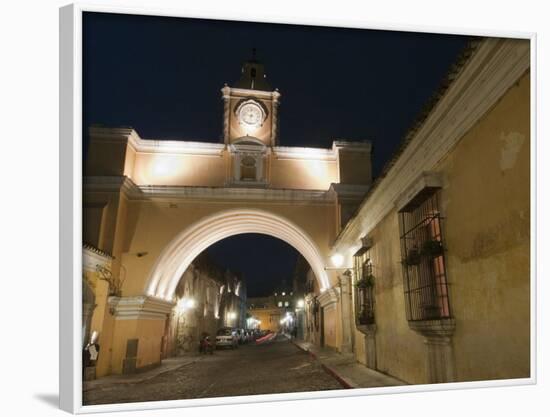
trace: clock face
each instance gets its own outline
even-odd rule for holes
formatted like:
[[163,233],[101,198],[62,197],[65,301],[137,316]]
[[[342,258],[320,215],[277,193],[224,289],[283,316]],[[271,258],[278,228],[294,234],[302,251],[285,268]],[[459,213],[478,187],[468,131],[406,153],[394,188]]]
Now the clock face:
[[258,127],[262,124],[263,120],[263,112],[259,105],[252,103],[245,103],[239,110],[238,115],[240,123],[252,127]]

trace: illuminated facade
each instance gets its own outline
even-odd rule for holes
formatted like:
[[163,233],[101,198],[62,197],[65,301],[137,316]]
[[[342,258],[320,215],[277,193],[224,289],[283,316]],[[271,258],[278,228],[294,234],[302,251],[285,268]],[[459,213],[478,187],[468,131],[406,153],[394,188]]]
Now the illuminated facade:
[[246,283],[231,271],[223,269],[210,260],[206,252],[198,256],[184,273],[178,283],[175,293],[175,305],[168,319],[162,347],[162,358],[190,353],[195,353],[200,339],[205,333],[213,337],[220,327],[231,327],[244,328],[246,316]]
[[[337,272],[326,268],[330,258],[330,244],[359,204],[371,184],[371,142],[334,141],[330,149],[290,147],[281,146],[278,131],[278,109],[282,95],[269,87],[262,63],[252,60],[243,65],[241,79],[232,86],[225,85],[221,90],[224,105],[223,122],[223,143],[143,139],[131,128],[90,127],[84,183],[84,241],[112,255],[111,271],[114,277],[125,276],[119,294],[108,297],[109,312],[93,330],[98,331],[102,350],[97,366],[97,374],[122,373],[129,345],[138,369],[158,365],[162,356],[162,344],[168,332],[168,318],[177,304],[176,291],[184,273],[203,250],[219,240],[241,233],[262,233],[281,239],[296,248],[311,266],[320,290],[326,291],[338,282]],[[332,311],[334,321],[341,320],[340,312]],[[337,348],[339,339],[330,342]]]

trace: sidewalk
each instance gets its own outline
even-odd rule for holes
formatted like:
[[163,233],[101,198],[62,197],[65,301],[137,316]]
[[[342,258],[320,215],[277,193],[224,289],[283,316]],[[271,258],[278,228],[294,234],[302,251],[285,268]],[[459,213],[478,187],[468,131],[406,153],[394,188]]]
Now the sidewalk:
[[89,381],[83,381],[83,391],[91,390],[115,384],[128,384],[139,383],[150,379],[167,372],[175,370],[183,366],[191,364],[201,360],[202,356],[196,355],[191,356],[186,356],[163,359],[161,365],[145,372],[123,375],[112,375]]
[[289,340],[300,349],[308,353],[314,358],[320,362],[322,367],[346,388],[367,388],[389,386],[398,386],[407,385],[407,383],[395,378],[369,368],[357,362],[353,354],[342,354],[332,350],[318,347],[311,343],[300,340],[294,340]]

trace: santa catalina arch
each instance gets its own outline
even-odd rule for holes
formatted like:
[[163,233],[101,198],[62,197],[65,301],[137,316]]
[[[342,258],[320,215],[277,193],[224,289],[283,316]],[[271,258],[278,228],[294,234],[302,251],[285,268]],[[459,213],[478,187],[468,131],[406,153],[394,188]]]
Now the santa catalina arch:
[[[132,128],[91,127],[84,184],[84,242],[110,255],[109,266],[117,292],[112,287],[103,290],[110,293],[103,303],[97,303],[88,329],[103,329],[100,333],[102,350],[110,350],[110,355],[103,354],[97,366],[98,376],[153,366],[161,360],[162,340],[167,318],[174,305],[174,292],[183,274],[197,255],[217,241],[240,233],[259,233],[279,238],[294,247],[307,260],[316,279],[316,288],[324,303],[334,305],[339,272],[330,262],[332,244],[342,227],[357,208],[371,183],[371,143],[336,140],[329,149],[280,146],[277,113],[282,95],[267,84],[262,63],[252,60],[244,63],[241,79],[232,87],[226,85],[220,90],[224,106],[222,143],[144,139]],[[338,348],[345,344],[342,326],[332,326],[324,337],[326,345]],[[341,310],[329,307],[325,312],[327,324],[342,321]]]
[[231,209],[216,213],[201,220],[185,229],[171,242],[166,246],[153,268],[147,283],[146,294],[158,298],[170,301],[173,297],[175,288],[184,272],[195,258],[205,249],[220,240],[237,234],[248,233],[256,233],[268,235],[283,240],[296,248],[309,263],[318,281],[322,292],[329,288],[330,284],[325,267],[325,260],[316,245],[306,233],[286,219],[267,211],[246,209]]

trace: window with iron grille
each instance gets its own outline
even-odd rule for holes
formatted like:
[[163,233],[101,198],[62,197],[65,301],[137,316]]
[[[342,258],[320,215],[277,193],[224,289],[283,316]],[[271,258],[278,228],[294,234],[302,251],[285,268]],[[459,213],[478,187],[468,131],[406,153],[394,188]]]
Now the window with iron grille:
[[370,249],[363,248],[354,255],[356,283],[355,281],[355,300],[356,322],[360,325],[367,325],[375,323],[374,308],[374,285],[373,266],[370,254]]
[[399,217],[401,236],[401,248],[407,320],[412,321],[440,319],[451,317],[443,246],[442,221],[439,208],[439,192],[434,190],[412,201],[399,212]]

